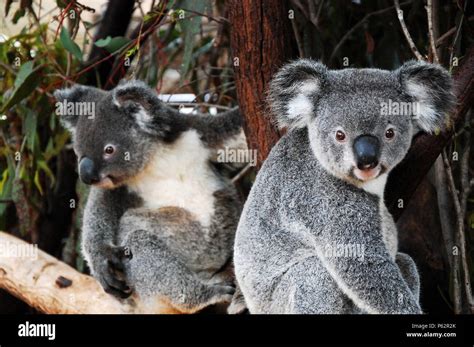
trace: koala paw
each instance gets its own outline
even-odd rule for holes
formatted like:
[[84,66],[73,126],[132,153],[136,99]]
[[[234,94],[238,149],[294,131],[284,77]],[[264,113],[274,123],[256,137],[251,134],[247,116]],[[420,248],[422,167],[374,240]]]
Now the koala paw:
[[236,289],[232,286],[228,285],[214,285],[212,286],[213,290],[213,300],[215,303],[220,302],[231,302]]
[[124,299],[130,296],[132,291],[125,281],[124,267],[124,263],[129,260],[132,256],[128,249],[120,246],[107,246],[103,251],[105,258],[98,266],[96,266],[95,274],[106,293],[113,295],[119,298]]
[[248,313],[248,309],[246,305],[245,301],[238,299],[240,300],[236,300],[234,298],[228,307],[227,310],[228,315],[229,314],[243,314]]
[[249,313],[244,297],[240,289],[240,287],[237,287],[230,304],[227,309],[227,313],[230,314],[242,314]]

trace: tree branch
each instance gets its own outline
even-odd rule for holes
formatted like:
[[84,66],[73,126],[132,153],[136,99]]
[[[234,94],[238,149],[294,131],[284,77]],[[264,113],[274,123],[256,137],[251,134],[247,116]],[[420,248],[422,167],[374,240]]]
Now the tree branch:
[[[4,232],[0,232],[0,287],[42,313],[57,314],[100,314],[135,313],[135,308],[126,302],[122,303],[104,291],[98,282],[91,277],[80,273],[71,267],[46,253],[40,250],[33,252],[33,246],[30,244]],[[29,250],[27,255],[25,249]]]
[[400,5],[399,0],[394,0],[395,7],[397,12],[397,16],[399,20],[401,28],[410,47],[410,48],[415,56],[418,60],[424,60],[423,57],[418,50],[409,32],[403,17],[403,12],[400,8]]
[[429,38],[430,46],[433,56],[433,62],[437,64],[439,64],[439,59],[438,54],[436,49],[434,29],[433,28],[433,18],[434,14],[433,9],[433,0],[427,0],[427,7],[426,5],[428,24],[428,34]]
[[[405,208],[398,208],[398,204],[400,198],[404,202],[402,206],[407,206],[407,204],[420,182],[432,166],[442,150],[452,138],[454,127],[450,130],[435,136],[425,134],[420,134],[413,141],[411,148],[403,161],[391,172],[385,192],[385,198],[387,206],[392,214],[397,220]],[[453,76],[455,88],[455,94],[457,97],[457,107],[451,118],[452,122],[454,126],[459,125],[462,123],[464,116],[471,106],[474,100],[474,46],[471,46],[467,51],[459,67]]]

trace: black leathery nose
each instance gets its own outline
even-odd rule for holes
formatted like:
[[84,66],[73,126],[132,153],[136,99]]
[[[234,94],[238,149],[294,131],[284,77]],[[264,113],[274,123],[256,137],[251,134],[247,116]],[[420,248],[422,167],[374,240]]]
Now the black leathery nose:
[[355,139],[353,146],[354,153],[356,162],[358,169],[362,170],[366,170],[371,169],[377,166],[379,158],[380,152],[380,147],[379,140],[375,136],[369,135],[361,135]]
[[79,165],[79,175],[81,180],[86,184],[93,184],[99,182],[100,180],[98,173],[94,164],[93,160],[90,159],[86,157],[85,157],[80,160]]

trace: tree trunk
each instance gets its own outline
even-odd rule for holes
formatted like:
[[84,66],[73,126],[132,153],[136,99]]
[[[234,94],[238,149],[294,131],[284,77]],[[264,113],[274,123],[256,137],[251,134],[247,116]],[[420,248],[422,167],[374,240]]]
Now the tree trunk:
[[237,94],[240,108],[244,117],[244,128],[250,150],[257,150],[257,166],[259,168],[273,146],[282,135],[272,124],[265,106],[265,99],[267,86],[272,76],[282,64],[293,58],[297,58],[297,51],[293,36],[291,21],[287,2],[276,0],[232,0],[228,2],[229,10],[229,18],[231,25],[231,44]]
[[[399,202],[402,202],[404,207],[406,207],[410,199],[423,178],[424,178],[440,154],[442,150],[452,138],[454,131],[454,127],[449,131],[434,136],[423,134],[416,137],[413,142],[410,151],[402,162],[391,172],[385,192],[385,198],[388,208],[396,220],[398,219],[405,208],[399,208]],[[466,113],[472,105],[474,100],[474,45],[467,50],[460,66],[453,76],[455,88],[455,94],[457,98],[457,106],[456,110],[452,116],[452,121],[455,126],[461,124]]]
[[[108,36],[114,37],[119,36],[124,36],[131,20],[135,1],[133,0],[110,0],[106,10],[102,17],[102,21],[98,30],[94,38],[94,42],[100,39],[104,39]],[[86,82],[88,85],[97,86],[104,86],[112,70],[115,59],[111,58],[102,62],[87,73]],[[110,54],[107,50],[93,45],[88,61],[86,65],[88,66],[104,58]]]

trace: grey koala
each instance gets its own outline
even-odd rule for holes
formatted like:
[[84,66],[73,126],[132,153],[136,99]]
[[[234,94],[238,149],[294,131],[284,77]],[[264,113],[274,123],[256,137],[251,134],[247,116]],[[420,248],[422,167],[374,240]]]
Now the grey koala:
[[432,132],[445,125],[446,114],[454,104],[451,77],[442,67],[422,62],[408,62],[397,70],[357,69],[329,70],[318,62],[303,59],[292,62],[281,69],[270,84],[269,103],[278,123],[289,130],[273,149],[259,172],[243,210],[236,234],[234,257],[236,277],[250,313],[292,313],[347,314],[352,313],[413,314],[422,313],[419,302],[420,283],[416,266],[408,255],[397,252],[397,228],[384,203],[383,195],[388,173],[405,157],[414,135],[420,131]]
[[[242,135],[240,114],[236,109],[217,115],[185,115],[165,105],[152,90],[141,81],[132,81],[120,85],[110,92],[79,85],[72,88],[56,91],[55,96],[60,104],[77,106],[61,116],[61,121],[72,133],[73,147],[78,159],[79,178],[91,187],[84,213],[82,236],[83,253],[94,275],[108,293],[124,298],[131,295],[143,312],[173,312],[192,313],[212,304],[230,301],[234,290],[233,281],[224,270],[231,260],[235,231],[242,206],[230,181],[219,173],[212,161],[218,149],[237,144]],[[95,105],[94,116],[79,115],[77,110],[88,108],[86,102]]]

